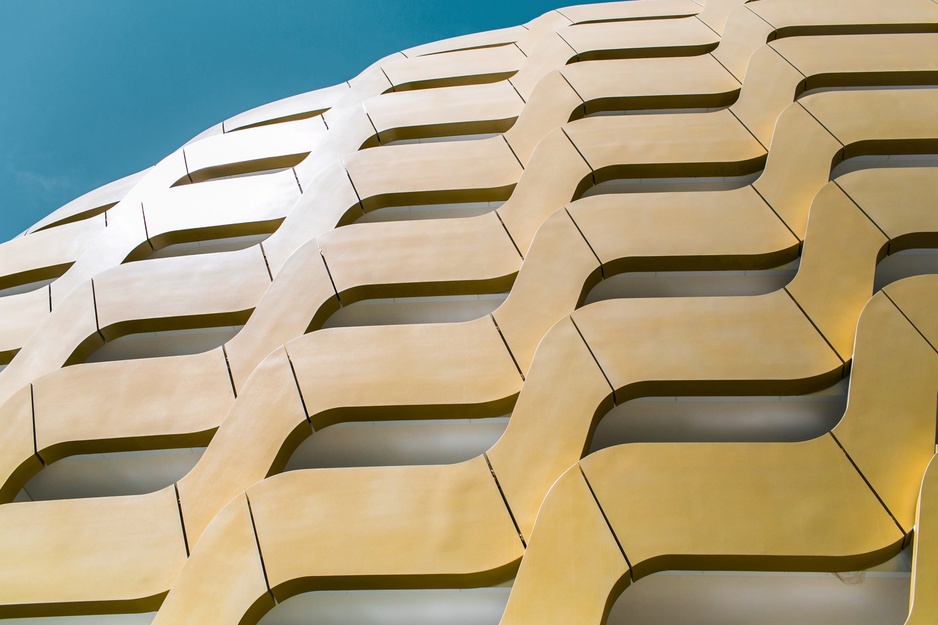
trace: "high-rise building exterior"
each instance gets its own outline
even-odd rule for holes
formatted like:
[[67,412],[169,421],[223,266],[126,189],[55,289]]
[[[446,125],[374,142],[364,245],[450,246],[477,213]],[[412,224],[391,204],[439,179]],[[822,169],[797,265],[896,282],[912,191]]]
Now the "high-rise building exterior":
[[37,623],[552,623],[938,623],[938,469],[927,470],[936,450],[938,311],[938,180],[938,4],[933,0],[637,0],[561,8],[521,26],[428,44],[380,60],[347,83],[261,106],[210,128],[150,169],[78,197],[0,248],[0,617]]

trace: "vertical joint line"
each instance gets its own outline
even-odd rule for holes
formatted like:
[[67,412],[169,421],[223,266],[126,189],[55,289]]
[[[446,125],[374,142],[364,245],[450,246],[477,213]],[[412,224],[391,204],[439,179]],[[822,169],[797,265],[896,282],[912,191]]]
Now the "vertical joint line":
[[525,377],[505,337],[497,323],[497,322],[492,313],[489,314],[492,321],[514,364],[522,380],[525,381]]
[[488,468],[497,488],[516,531],[524,549],[526,549],[526,542],[509,504],[495,472],[486,452],[483,452],[483,456],[487,464]]
[[51,313],[53,309],[52,291],[52,287],[51,282],[48,286],[48,294],[49,308],[49,312]]
[[249,514],[258,555],[266,587],[271,598],[275,605],[278,603],[271,589],[261,548],[251,505],[247,492],[244,493],[244,494]]
[[526,100],[522,95],[515,85],[513,83],[510,78],[506,80],[509,84],[514,90],[522,102],[526,104]]
[[558,70],[558,73],[568,85],[577,97],[581,100],[582,104],[583,115],[585,116],[587,114],[586,103],[585,99],[579,93],[573,85],[565,75],[562,70]]
[[320,117],[327,131],[330,129],[326,119],[325,117],[325,113],[326,111],[322,112],[324,113],[321,113],[319,117]]
[[260,242],[259,245],[268,275],[271,282],[273,282],[273,278],[271,269],[263,246],[263,242]]
[[580,149],[573,141],[563,126],[561,126],[560,129],[571,145],[577,152],[590,170],[592,179],[594,185],[597,184],[595,173],[595,169],[593,168]]
[[524,256],[521,251],[504,222],[502,218],[497,209],[494,212],[502,226],[512,244],[523,261],[524,260]]
[[844,148],[846,147],[834,133],[828,129],[826,125],[821,122],[811,111],[806,108],[800,100],[796,100],[795,103],[797,104],[807,113],[839,144]]
[[578,461],[577,466],[587,486],[590,493],[621,553],[625,560],[628,567],[630,581],[633,583],[635,582],[632,565],[602,506],[599,501],[592,486],[583,470],[582,466]]
[[142,201],[140,204],[141,213],[145,235],[147,243],[152,251],[154,248],[149,236],[147,223],[146,219],[144,205]]
[[223,354],[230,383],[233,394],[236,399],[238,395],[237,391],[230,366],[230,364],[226,349],[225,344],[222,345]]
[[524,52],[523,48],[522,50],[516,41],[511,43],[522,53],[522,55],[526,58],[529,56]]
[[326,271],[334,292],[337,301],[341,307],[343,306],[332,275],[327,262],[324,253],[320,247],[319,251]]
[[174,489],[182,534],[187,557],[188,558],[191,554],[186,531],[181,504],[181,500],[178,488],[178,483],[173,483]]
[[842,363],[842,365],[846,365],[844,360],[833,346],[828,339],[814,321],[790,292],[787,286],[782,288],[813,327],[837,357]]
[[362,108],[370,124],[374,131],[375,135],[377,141],[379,146],[383,144],[379,132],[370,115],[365,108],[364,101],[362,104]]
[[887,241],[887,245],[890,245],[892,239],[879,225],[863,208],[840,184],[837,180],[831,180],[838,188],[857,208],[883,235]]
[[619,405],[615,389],[609,378],[599,362],[592,349],[589,345],[576,323],[572,315],[568,315],[570,320],[594,361],[607,382],[607,383],[611,390],[613,398],[614,405]]
[[194,183],[192,178],[189,170],[185,148],[182,148],[182,152],[184,160],[184,166],[186,170],[186,176],[190,184]]
[[576,62],[580,62],[580,57],[578,51],[561,35],[559,31],[555,31],[555,33],[571,50],[575,56]]
[[808,79],[808,76],[792,63],[789,59],[773,46],[769,45],[768,47],[787,63],[806,80]]
[[884,288],[881,291],[884,295],[916,331],[937,354],[938,352],[938,347],[932,343],[916,325],[889,295]]
[[315,431],[313,427],[307,406],[295,370],[294,366],[285,345],[284,346],[284,351],[286,355],[290,369],[301,404],[306,419],[312,430]]
[[564,206],[564,210],[574,225],[584,241],[587,245],[599,264],[602,278],[605,278],[603,263],[588,240],[580,227],[573,217],[569,210],[568,206]]
[[106,339],[101,331],[100,327],[98,314],[96,300],[96,295],[94,283],[93,278],[89,281],[91,282],[92,300],[95,322],[96,330],[98,334],[104,343],[108,343]]
[[224,119],[221,123],[222,133],[224,134],[227,132],[225,128],[225,121]]
[[378,128],[375,124],[375,120],[371,119],[371,115],[365,107],[365,103],[362,101],[362,109],[365,113],[365,117],[368,119],[368,123],[371,124],[371,129],[375,131],[375,137],[378,141],[378,145],[382,145],[381,140],[381,134],[378,130]]
[[105,228],[109,227],[108,226],[108,220],[107,216],[108,210],[106,210],[103,212]]
[[[693,17],[702,24],[719,37],[722,38],[722,34],[717,31],[711,26],[704,21],[704,20],[700,18],[699,14],[694,14]],[[698,5],[703,6],[696,0],[690,0]]]
[[505,142],[514,157],[523,171],[525,169],[524,165],[518,156],[508,140],[504,133],[500,135]]
[[304,192],[301,184],[298,178],[298,175],[296,171],[295,167],[291,167],[292,171],[300,193],[302,195]]
[[343,166],[346,174],[354,193],[355,193],[362,215],[364,215],[365,211],[363,205],[360,194],[358,192],[353,180],[347,167],[345,167],[343,162]]
[[749,186],[762,200],[765,204],[777,217],[780,221],[791,233],[799,243],[799,257],[801,253],[803,242],[803,237],[798,235],[781,216],[756,187],[755,184],[750,184]]
[[766,152],[766,157],[767,157],[769,149],[761,140],[739,117],[732,109],[732,107],[727,107],[727,109],[730,113],[737,121],[750,135]]
[[772,30],[768,36],[766,44],[767,43],[775,38],[777,30],[776,26],[754,11],[747,5],[750,0],[746,0],[746,3],[743,5],[747,10],[769,26]]
[[570,22],[570,26],[575,24],[573,20],[567,16],[559,9],[554,9],[554,13],[555,12],[559,14]]
[[836,436],[833,431],[828,432],[842,452],[875,497],[893,521],[902,534],[906,535],[908,532],[901,526],[896,518],[869,481],[859,468],[845,448]]
[[31,382],[29,385],[30,391],[31,412],[33,441],[34,447],[34,454],[44,468],[46,463],[39,453],[38,450],[36,416],[34,390],[34,386]]
[[396,91],[395,85],[394,84],[389,77],[383,67],[379,67],[380,70],[388,82],[390,86],[390,88],[392,92]]
[[[707,54],[722,67],[727,73],[731,77],[740,85],[740,89],[741,91],[742,83],[729,68],[714,55],[712,51]],[[695,16],[698,20],[712,30],[714,30],[710,27],[696,16]],[[738,94],[737,99],[738,101]]]

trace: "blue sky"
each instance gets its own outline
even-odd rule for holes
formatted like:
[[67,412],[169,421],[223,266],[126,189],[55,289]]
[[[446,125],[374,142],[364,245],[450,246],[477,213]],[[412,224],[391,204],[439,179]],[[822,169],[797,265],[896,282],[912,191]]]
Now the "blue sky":
[[9,239],[66,202],[98,186],[148,167],[206,128],[234,114],[283,97],[345,81],[381,57],[407,47],[447,37],[522,23],[559,5],[556,0],[335,0],[331,2],[286,0],[5,0],[0,3],[0,242]]

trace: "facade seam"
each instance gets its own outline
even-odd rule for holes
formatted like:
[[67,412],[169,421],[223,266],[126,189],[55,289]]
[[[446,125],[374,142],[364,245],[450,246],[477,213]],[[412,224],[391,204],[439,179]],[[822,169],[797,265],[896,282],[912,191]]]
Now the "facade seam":
[[502,332],[493,313],[488,313],[491,319],[516,368],[523,382],[525,381],[525,376],[518,363],[510,347],[506,338]]
[[527,548],[526,542],[513,513],[488,456],[486,452],[483,452],[482,455],[487,465],[496,487],[500,495],[514,527],[521,542],[523,549]]
[[511,145],[504,133],[500,135],[523,171],[525,170],[524,165]]
[[275,605],[278,603],[271,589],[265,563],[260,544],[250,500],[246,491],[244,493],[252,528],[252,532],[255,540],[255,543],[265,583],[268,592]]
[[911,530],[905,530],[901,525],[864,474],[836,436],[832,430],[829,434],[860,477],[883,508],[903,535],[907,535]]
[[93,277],[90,281],[92,294],[92,303],[95,321],[96,331],[99,336],[104,343],[108,343],[106,339],[101,331],[100,326],[97,308],[95,287]]
[[259,246],[264,262],[270,281],[273,282],[273,278],[271,270],[267,256],[263,246],[263,242],[259,242]]
[[580,57],[579,53],[563,36],[559,31],[555,31],[555,33],[571,50],[575,56],[576,62],[580,62]]
[[286,344],[283,345],[284,350],[295,386],[301,405],[303,412],[312,431],[315,432],[315,429],[312,424],[311,418],[298,380],[298,376],[296,374],[294,365],[286,347]]
[[578,460],[577,466],[597,507],[601,514],[610,533],[617,545],[628,567],[630,581],[634,583],[635,580],[632,565],[617,535],[614,530],[612,525],[596,494],[579,461]]
[[178,488],[178,483],[174,482],[173,486],[177,505],[177,507],[182,535],[187,558],[191,555],[190,549],[187,536],[181,504],[181,500]]
[[765,204],[776,216],[795,238],[799,244],[798,254],[800,256],[803,245],[803,237],[798,235],[788,224],[762,194],[755,185],[755,183],[751,183],[749,186],[760,198]]
[[140,208],[143,226],[147,244],[150,247],[151,251],[155,251],[155,249],[150,238],[148,231],[148,227],[146,219],[145,210],[143,202],[141,200],[140,204]]
[[788,296],[801,312],[841,362],[845,372],[846,362],[844,359],[834,347],[812,318],[808,314],[797,300],[791,293],[786,286],[782,288]]
[[588,247],[596,259],[599,264],[600,272],[603,279],[605,278],[604,268],[604,264],[595,251],[583,232],[579,225],[573,217],[569,210],[569,207],[565,206],[564,210]]
[[830,181],[856,206],[856,207],[879,231],[887,240],[887,256],[891,247],[892,239],[880,226],[863,208],[840,184],[836,179]]
[[237,391],[230,366],[229,358],[228,357],[225,344],[222,344],[222,349],[231,388],[235,399],[237,399],[238,394]]
[[526,100],[511,80],[512,79],[508,78],[507,81],[509,84],[514,90],[518,96],[522,101],[522,103],[526,103]]
[[906,320],[936,353],[938,353],[938,346],[932,343],[911,319],[906,314],[902,309],[890,296],[885,288],[880,291],[900,313]]
[[[334,292],[335,296],[340,307],[343,307],[339,293],[337,289],[332,275],[325,257],[324,253],[320,247],[319,252],[326,271]],[[317,247],[318,245],[318,239],[317,241]]]
[[561,131],[580,156],[584,162],[588,167],[590,169],[593,185],[596,185],[597,183],[595,175],[595,170],[586,158],[578,146],[574,143],[572,139],[567,132],[565,127],[561,126],[560,129]]
[[589,345],[575,321],[572,314],[568,316],[581,339],[607,383],[611,391],[614,406],[618,406],[619,404],[616,394],[616,390],[592,349]]
[[817,122],[824,130],[842,146],[842,151],[846,152],[845,151],[845,146],[841,140],[824,124],[809,110],[800,101],[796,100],[794,104],[797,104]]
[[34,389],[34,383],[29,383],[30,394],[32,430],[34,449],[34,453],[40,463],[43,467],[47,466],[45,461],[41,456],[38,450],[38,440],[36,420],[35,398]]
[[524,256],[511,234],[498,211],[497,208],[494,212],[512,244],[523,261],[524,260]]

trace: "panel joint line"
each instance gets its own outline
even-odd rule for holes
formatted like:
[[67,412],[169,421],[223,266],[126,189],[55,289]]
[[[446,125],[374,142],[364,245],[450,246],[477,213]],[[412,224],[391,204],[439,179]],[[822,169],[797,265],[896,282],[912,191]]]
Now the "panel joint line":
[[492,465],[485,451],[482,455],[485,460],[494,482],[516,531],[524,549],[527,547],[526,542],[502,488]]
[[618,406],[619,404],[616,394],[615,388],[608,376],[602,367],[595,354],[583,335],[571,314],[569,318],[574,327],[597,366],[607,382],[607,383],[611,390],[614,405]]
[[100,326],[97,308],[95,287],[93,277],[90,281],[91,286],[92,298],[92,302],[96,329],[97,333],[103,342],[108,343],[105,337],[101,331]]
[[40,463],[43,467],[47,466],[45,461],[41,456],[38,449],[35,401],[34,390],[34,386],[31,382],[29,385],[30,393],[31,412],[32,424],[32,430],[34,449],[34,453]]
[[291,169],[293,173],[296,182],[301,196],[304,192],[301,184],[299,180],[297,172],[295,167],[292,167]]
[[310,415],[296,373],[294,365],[284,344],[284,350],[295,385],[304,415],[311,429],[315,432],[315,428],[313,427]]
[[498,219],[510,240],[520,257],[524,260],[524,256],[521,251],[504,222],[502,218],[497,209],[493,211]]
[[522,380],[525,381],[525,376],[514,355],[506,338],[500,328],[492,312],[489,315],[498,333]]
[[361,197],[356,187],[348,169],[343,162],[343,167],[354,193],[355,193],[362,215],[365,215],[365,212]]
[[266,257],[266,252],[263,246],[263,242],[259,242],[259,246],[265,265],[270,281],[273,282],[273,278],[272,273],[267,256]]
[[511,145],[504,133],[500,135],[502,138],[523,171],[525,167],[521,160],[518,156],[514,149]]
[[782,288],[798,308],[816,331],[841,362],[842,366],[846,366],[846,362],[841,356],[815,322],[791,293],[786,286]]
[[625,560],[628,567],[630,581],[634,583],[635,579],[634,577],[632,565],[614,529],[597,497],[593,488],[583,469],[581,464],[577,461],[577,466],[597,507],[599,510],[612,536]]
[[605,279],[604,264],[586,237],[579,225],[573,217],[569,210],[569,206],[565,206],[564,210],[579,233],[599,264],[602,279]]
[[238,396],[236,387],[234,382],[229,360],[226,349],[225,344],[222,344],[222,349],[227,371],[229,379],[234,398]]
[[929,346],[938,354],[938,347],[930,341],[918,327],[898,305],[890,296],[884,287],[881,291],[882,293],[916,331]]
[[864,474],[833,432],[828,432],[832,438],[869,489],[903,535],[909,533],[901,525]]
[[324,254],[321,248],[319,250],[321,258],[334,292],[335,296],[340,307],[343,307],[340,296],[335,283]]
[[271,598],[275,605],[278,603],[271,589],[265,563],[260,544],[252,507],[246,491],[244,494],[252,527],[252,530],[259,559],[266,587]]
[[152,251],[155,249],[150,239],[146,218],[144,206],[143,202],[140,202],[140,207],[145,236],[148,245]]
[[176,500],[183,540],[187,558],[191,555],[187,536],[181,504],[181,500],[178,488],[178,483],[174,483],[173,486]]

